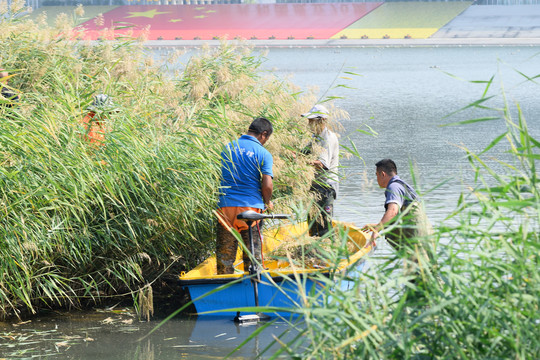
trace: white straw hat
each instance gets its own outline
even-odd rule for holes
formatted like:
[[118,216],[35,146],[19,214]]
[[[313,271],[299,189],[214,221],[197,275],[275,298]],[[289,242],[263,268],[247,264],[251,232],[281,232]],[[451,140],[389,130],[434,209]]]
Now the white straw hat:
[[307,113],[302,114],[301,116],[310,119],[321,117],[321,118],[328,119],[329,115],[329,112],[326,107],[320,104],[315,104],[317,105],[313,106],[311,110]]

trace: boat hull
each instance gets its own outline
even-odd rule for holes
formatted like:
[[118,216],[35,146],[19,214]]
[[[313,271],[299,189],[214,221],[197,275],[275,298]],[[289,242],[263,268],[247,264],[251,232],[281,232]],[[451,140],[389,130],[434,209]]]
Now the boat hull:
[[[254,287],[253,281],[246,276],[245,278],[221,285],[215,284],[202,284],[190,285],[185,287],[189,292],[198,314],[207,314],[230,316],[236,316],[238,311],[243,315],[254,314],[256,311],[241,310],[235,310],[241,308],[252,308],[256,306],[255,302]],[[315,281],[308,278],[303,280],[300,285],[303,289],[299,289],[299,285],[293,279],[273,278],[271,282],[264,278],[257,284],[258,294],[259,306],[276,308],[293,309],[301,304],[301,300],[299,294],[303,292],[320,291],[321,286]],[[291,313],[288,311],[275,311],[273,315],[287,316]],[[214,293],[210,293],[222,285],[223,288]]]
[[[306,305],[307,297],[312,301],[323,291],[325,286],[338,286],[343,289],[353,286],[351,280],[366,269],[365,258],[375,248],[374,244],[366,241],[365,234],[355,230],[354,235],[358,244],[362,238],[361,247],[353,254],[340,262],[337,266],[331,268],[295,268],[277,261],[268,261],[264,264],[267,269],[260,273],[260,281],[256,282],[259,306],[269,311],[269,315],[276,315],[285,317],[294,316],[298,309]],[[201,315],[215,315],[232,316],[253,314],[260,311],[255,302],[254,276],[241,272],[230,275],[215,275],[215,257],[211,257],[189,273],[180,276],[180,285],[188,291],[197,313]],[[274,247],[282,240],[274,233],[271,241],[267,241],[266,246]],[[329,281],[331,273],[333,277],[339,277],[339,281]],[[241,260],[241,253],[237,258]]]

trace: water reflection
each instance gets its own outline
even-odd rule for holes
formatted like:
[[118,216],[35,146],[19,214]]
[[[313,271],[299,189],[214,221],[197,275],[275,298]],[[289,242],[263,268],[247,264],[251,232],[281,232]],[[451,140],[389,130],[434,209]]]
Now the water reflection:
[[[167,322],[150,334],[161,321],[139,322],[129,309],[114,312],[106,311],[55,313],[19,324],[0,324],[0,355],[10,359],[37,358],[58,356],[62,358],[77,359],[146,359],[220,359],[231,352],[262,326],[267,326],[250,343],[233,354],[230,359],[249,359],[270,357],[280,347],[272,344],[275,338],[281,335],[290,328],[285,321],[275,319],[268,323],[241,325],[234,323],[230,317],[178,317]],[[283,339],[292,339],[293,332]]]

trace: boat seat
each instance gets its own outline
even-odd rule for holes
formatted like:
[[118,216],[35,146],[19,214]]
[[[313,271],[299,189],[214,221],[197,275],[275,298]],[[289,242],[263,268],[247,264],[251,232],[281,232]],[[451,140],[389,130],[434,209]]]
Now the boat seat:
[[286,219],[290,217],[290,215],[284,214],[262,214],[252,210],[248,210],[241,213],[237,215],[237,219],[243,220],[247,220],[256,221],[264,219]]

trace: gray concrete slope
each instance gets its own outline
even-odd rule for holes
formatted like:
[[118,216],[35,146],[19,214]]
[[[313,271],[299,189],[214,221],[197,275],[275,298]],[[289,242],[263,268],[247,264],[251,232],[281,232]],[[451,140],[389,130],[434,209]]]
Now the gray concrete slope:
[[[242,41],[230,40],[227,42],[237,45],[249,45],[258,48],[307,48],[330,47],[334,48],[347,47],[431,47],[446,46],[450,47],[473,46],[540,46],[540,37],[534,38],[488,38],[440,38],[418,39],[340,39],[318,40],[246,40]],[[219,40],[151,40],[144,43],[145,46],[153,48],[163,49],[172,47],[187,48],[197,48],[203,46],[218,47],[223,43]]]
[[431,38],[540,38],[540,5],[510,5],[506,6],[498,5],[472,5],[466,10],[434,34]]

